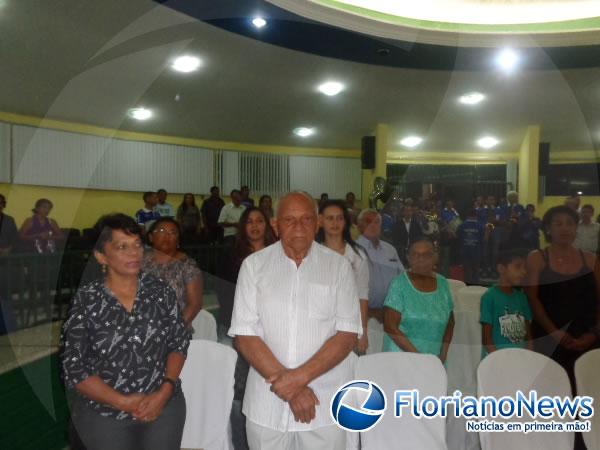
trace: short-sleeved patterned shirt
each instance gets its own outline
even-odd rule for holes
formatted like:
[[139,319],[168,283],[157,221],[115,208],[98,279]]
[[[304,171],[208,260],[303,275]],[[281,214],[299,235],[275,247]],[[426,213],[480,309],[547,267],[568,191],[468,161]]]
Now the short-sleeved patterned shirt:
[[153,260],[151,251],[145,255],[143,265],[143,271],[167,282],[175,292],[177,300],[182,312],[186,305],[186,285],[195,279],[202,279],[202,273],[194,260],[186,256],[181,259],[174,259],[169,262],[161,264]]
[[[72,389],[79,383],[91,376],[99,376],[107,385],[124,394],[153,392],[159,389],[163,381],[168,354],[175,352],[186,355],[190,337],[182,318],[173,290],[165,282],[143,272],[139,277],[137,293],[132,311],[128,312],[105,285],[103,280],[96,280],[79,289],[71,303],[68,318],[64,324],[61,339],[61,362],[63,379],[67,388]],[[88,406],[102,415],[120,420],[132,418],[129,414],[92,400],[86,400]]]

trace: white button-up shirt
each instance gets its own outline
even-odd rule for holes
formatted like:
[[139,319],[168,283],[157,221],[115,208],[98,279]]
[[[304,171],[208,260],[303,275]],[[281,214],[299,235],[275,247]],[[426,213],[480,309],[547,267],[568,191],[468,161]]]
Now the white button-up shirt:
[[[235,223],[239,222],[242,214],[246,208],[242,205],[236,207],[233,203],[231,203],[226,205],[222,208],[218,219],[218,223],[227,222],[231,223]],[[237,227],[233,226],[225,226],[224,229],[224,237],[235,236],[238,232]]]
[[358,292],[359,299],[365,300],[368,299],[369,291],[369,274],[368,257],[366,253],[359,247],[356,252],[347,242],[346,245],[343,257],[350,263],[354,274]]
[[[326,341],[340,331],[362,334],[358,295],[353,273],[349,263],[340,255],[315,242],[299,267],[284,252],[282,245],[278,242],[247,257],[244,261],[238,276],[231,326],[229,336],[246,335],[259,336],[282,365],[290,369],[299,367],[316,354]],[[316,406],[316,417],[310,424],[297,423],[288,404],[270,391],[270,386],[254,368],[250,368],[243,404],[243,412],[249,420],[261,426],[280,431],[306,431],[333,424],[329,412],[331,398],[342,384],[353,380],[350,354],[344,361],[314,380],[309,384],[321,404]]]

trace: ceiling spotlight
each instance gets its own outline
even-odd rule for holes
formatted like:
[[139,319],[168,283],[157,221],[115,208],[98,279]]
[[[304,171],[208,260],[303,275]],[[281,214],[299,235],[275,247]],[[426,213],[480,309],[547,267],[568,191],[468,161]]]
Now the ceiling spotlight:
[[141,107],[137,108],[135,108],[129,109],[128,113],[129,117],[130,117],[136,120],[143,121],[147,120],[152,117],[153,114],[151,110]]
[[410,136],[403,138],[400,142],[401,145],[407,147],[412,148],[417,146],[421,144],[423,140],[421,137],[417,136]]
[[337,95],[342,91],[344,90],[344,86],[342,83],[334,81],[330,81],[332,82],[327,82],[320,85],[319,84],[318,90],[322,93],[328,96],[333,96]]
[[201,63],[200,59],[196,57],[187,55],[185,56],[181,56],[175,59],[171,66],[172,69],[179,72],[186,73],[192,72],[198,69]]
[[495,146],[499,143],[499,140],[495,138],[490,136],[480,138],[477,142],[477,144],[481,147],[487,149],[493,148]]
[[261,17],[255,17],[252,21],[252,23],[255,27],[259,29],[264,27],[267,23],[265,19]]
[[314,128],[302,127],[298,127],[293,130],[294,134],[298,136],[303,138],[308,137],[314,134],[315,132]]
[[498,64],[504,71],[509,72],[515,69],[519,60],[519,56],[514,50],[510,49],[503,49],[499,54],[496,60]]
[[481,93],[477,92],[472,92],[466,94],[459,97],[459,102],[463,104],[470,105],[474,105],[479,103],[485,99],[485,95]]

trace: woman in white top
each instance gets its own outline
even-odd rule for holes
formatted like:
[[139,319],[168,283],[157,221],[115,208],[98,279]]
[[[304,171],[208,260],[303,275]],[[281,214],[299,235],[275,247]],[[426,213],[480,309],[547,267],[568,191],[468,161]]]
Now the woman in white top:
[[344,202],[336,200],[327,200],[319,205],[319,231],[316,237],[316,241],[337,252],[346,258],[351,263],[359,295],[363,333],[357,344],[357,353],[364,354],[368,346],[367,325],[369,278],[368,257],[363,248],[352,239],[350,229],[352,224],[350,216]]

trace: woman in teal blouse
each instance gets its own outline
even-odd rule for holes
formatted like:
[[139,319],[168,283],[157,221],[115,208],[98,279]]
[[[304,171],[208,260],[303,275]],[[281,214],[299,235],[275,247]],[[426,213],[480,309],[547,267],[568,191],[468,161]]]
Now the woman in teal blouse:
[[413,242],[408,251],[409,270],[396,277],[391,284],[384,305],[384,351],[405,351],[431,354],[439,356],[441,360],[445,362],[454,327],[453,302],[447,280],[442,276],[434,272],[435,252],[433,244],[426,239]]

